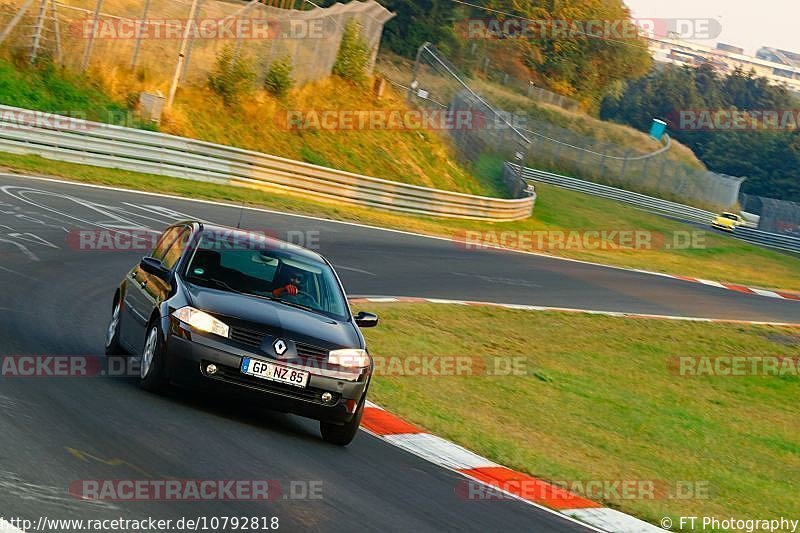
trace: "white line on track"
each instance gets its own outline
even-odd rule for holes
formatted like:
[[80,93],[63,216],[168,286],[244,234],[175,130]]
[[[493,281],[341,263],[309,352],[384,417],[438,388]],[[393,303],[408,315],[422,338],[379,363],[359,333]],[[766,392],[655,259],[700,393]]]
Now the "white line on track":
[[[115,191],[203,204],[292,217],[301,218],[374,230],[443,241],[452,243],[457,242],[450,238],[370,225],[356,222],[328,219],[323,217],[287,212],[210,200],[188,198],[182,196],[142,191],[110,186],[93,184],[36,176],[9,174],[0,174],[0,178],[4,177],[22,179],[36,180],[74,186]],[[554,260],[563,261],[596,267],[663,277],[674,279],[678,279],[669,274],[628,267],[617,266],[588,261],[562,257],[533,251],[509,249],[497,246],[481,244],[481,249],[489,249],[508,253],[530,255]]]

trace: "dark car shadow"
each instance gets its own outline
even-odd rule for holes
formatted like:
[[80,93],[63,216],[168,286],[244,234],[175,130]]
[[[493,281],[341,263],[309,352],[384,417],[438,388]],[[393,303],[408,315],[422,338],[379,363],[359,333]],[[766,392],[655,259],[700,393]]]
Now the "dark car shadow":
[[216,391],[197,389],[175,384],[170,384],[157,394],[141,390],[135,377],[120,377],[113,380],[133,390],[138,394],[145,395],[180,404],[185,407],[238,422],[263,431],[277,432],[284,436],[299,438],[305,441],[314,441],[323,446],[329,446],[322,441],[317,428],[318,422],[271,409],[266,401],[244,401],[237,396]]

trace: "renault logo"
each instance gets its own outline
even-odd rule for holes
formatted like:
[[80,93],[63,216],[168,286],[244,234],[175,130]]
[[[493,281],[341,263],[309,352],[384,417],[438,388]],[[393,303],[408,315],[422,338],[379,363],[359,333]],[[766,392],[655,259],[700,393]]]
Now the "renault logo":
[[277,355],[282,355],[287,351],[287,347],[286,343],[282,339],[278,339],[273,343],[273,347]]

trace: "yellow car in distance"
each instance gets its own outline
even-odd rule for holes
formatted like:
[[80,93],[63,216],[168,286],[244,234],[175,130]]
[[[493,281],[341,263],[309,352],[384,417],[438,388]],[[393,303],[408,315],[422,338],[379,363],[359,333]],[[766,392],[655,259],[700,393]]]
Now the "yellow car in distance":
[[730,232],[734,232],[735,228],[746,223],[745,221],[740,215],[729,212],[722,212],[713,219],[711,226],[717,229]]

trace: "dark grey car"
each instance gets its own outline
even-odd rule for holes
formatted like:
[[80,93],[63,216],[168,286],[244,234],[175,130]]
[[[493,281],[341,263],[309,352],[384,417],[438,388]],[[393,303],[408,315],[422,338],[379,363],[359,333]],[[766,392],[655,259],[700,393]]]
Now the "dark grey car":
[[377,316],[367,313],[351,314],[341,282],[330,263],[315,252],[255,233],[188,220],[166,228],[152,253],[140,261],[123,279],[114,297],[106,344],[107,354],[131,353],[141,355],[140,385],[147,390],[157,390],[170,381],[205,387],[214,386],[246,398],[266,399],[270,408],[320,420],[323,439],[342,446],[350,443],[357,432],[374,366],[359,328],[376,326]]

